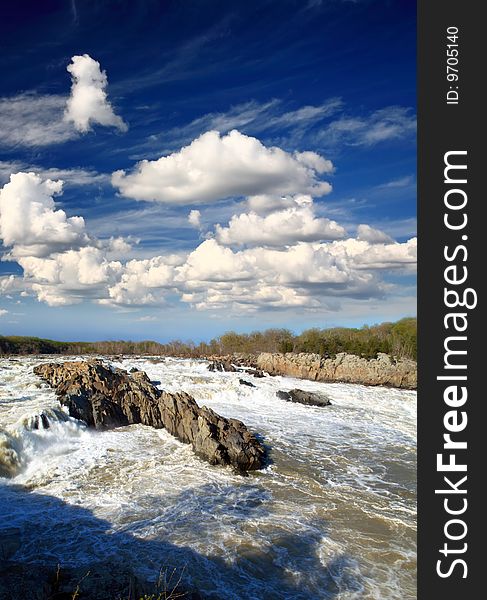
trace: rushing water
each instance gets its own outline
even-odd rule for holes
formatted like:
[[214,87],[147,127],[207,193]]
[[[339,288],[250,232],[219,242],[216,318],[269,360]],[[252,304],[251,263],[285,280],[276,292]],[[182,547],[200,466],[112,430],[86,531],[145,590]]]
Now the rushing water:
[[[145,577],[155,577],[161,568],[184,568],[183,578],[208,596],[224,600],[355,599],[409,600],[416,597],[416,393],[408,391],[346,384],[323,384],[282,377],[248,378],[257,388],[239,385],[240,373],[209,373],[205,361],[128,358],[111,364],[127,369],[136,365],[168,391],[183,390],[224,416],[239,418],[270,447],[270,465],[244,479],[229,468],[211,466],[194,456],[191,449],[163,431],[143,426],[131,426],[105,432],[91,431],[61,411],[53,391],[33,374],[32,367],[46,358],[1,359],[0,364],[0,471],[11,476],[0,478],[0,521],[23,531],[22,544],[15,559],[75,565],[122,557]],[[297,388],[326,393],[334,404],[321,408],[290,403],[276,397],[276,391]]]

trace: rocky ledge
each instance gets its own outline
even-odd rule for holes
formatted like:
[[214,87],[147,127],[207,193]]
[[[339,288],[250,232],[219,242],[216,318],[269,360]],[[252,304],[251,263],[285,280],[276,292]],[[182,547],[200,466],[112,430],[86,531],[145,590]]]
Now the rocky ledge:
[[86,422],[88,426],[100,429],[136,424],[141,424],[165,429],[181,441],[191,444],[195,453],[212,464],[231,465],[241,472],[262,468],[265,455],[264,447],[248,430],[243,423],[235,419],[224,418],[205,406],[199,407],[194,399],[185,392],[170,393],[159,389],[152,384],[145,372],[139,371],[128,372],[107,366],[100,360],[40,364],[33,369],[35,373],[54,387],[61,403],[68,408],[70,416]]
[[337,354],[335,358],[324,358],[317,354],[291,353],[282,354],[274,353],[261,353],[256,360],[256,367],[272,375],[281,375],[323,382],[342,382],[369,385],[381,385],[414,390],[417,386],[417,363],[409,359],[393,359],[389,355],[381,353],[374,359],[367,359],[354,355],[343,353]]

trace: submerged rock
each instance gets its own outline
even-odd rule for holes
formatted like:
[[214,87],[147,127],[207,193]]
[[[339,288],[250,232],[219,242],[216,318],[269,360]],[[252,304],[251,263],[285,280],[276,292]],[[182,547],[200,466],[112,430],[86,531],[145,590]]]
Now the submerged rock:
[[328,406],[332,404],[330,399],[325,394],[319,394],[298,389],[293,389],[289,391],[279,391],[275,394],[280,398],[288,401],[315,406]]
[[235,419],[226,419],[205,406],[199,407],[194,399],[185,392],[170,393],[159,389],[153,385],[145,372],[139,371],[129,373],[121,369],[108,367],[100,360],[85,361],[41,364],[34,368],[35,373],[55,388],[61,404],[67,407],[70,415],[97,429],[103,429],[133,424],[142,424],[158,428],[163,428],[183,442],[191,444],[196,454],[212,464],[231,465],[241,472],[262,468],[265,454],[264,446],[251,434],[243,423]]

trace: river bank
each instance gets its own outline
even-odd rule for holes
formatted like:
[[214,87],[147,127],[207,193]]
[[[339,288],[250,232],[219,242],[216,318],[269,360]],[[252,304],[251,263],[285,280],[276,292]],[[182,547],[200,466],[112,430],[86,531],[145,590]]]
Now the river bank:
[[216,364],[218,370],[232,370],[232,366],[245,368],[274,375],[278,375],[320,382],[335,383],[349,383],[373,386],[384,386],[402,389],[417,389],[417,363],[411,359],[403,358],[397,359],[383,353],[378,353],[377,358],[367,359],[352,354],[340,353],[333,357],[326,358],[317,354],[303,353],[260,353],[252,355],[243,355],[239,354],[223,356],[212,356],[208,357],[212,364]]

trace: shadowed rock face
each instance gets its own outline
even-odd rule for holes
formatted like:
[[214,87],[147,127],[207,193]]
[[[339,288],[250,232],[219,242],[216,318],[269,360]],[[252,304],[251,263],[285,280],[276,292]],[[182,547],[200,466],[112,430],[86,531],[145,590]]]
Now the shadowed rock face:
[[139,371],[131,373],[106,366],[100,359],[80,362],[50,363],[39,365],[33,369],[35,373],[54,387],[61,403],[67,407],[71,416],[84,421],[91,427],[102,429],[133,424],[142,424],[158,428],[163,428],[183,442],[191,444],[196,454],[213,464],[231,465],[243,472],[261,468],[265,454],[264,446],[251,434],[243,423],[235,419],[224,418],[205,406],[200,408],[192,397],[184,392],[171,393],[160,390],[151,383],[145,372]]

